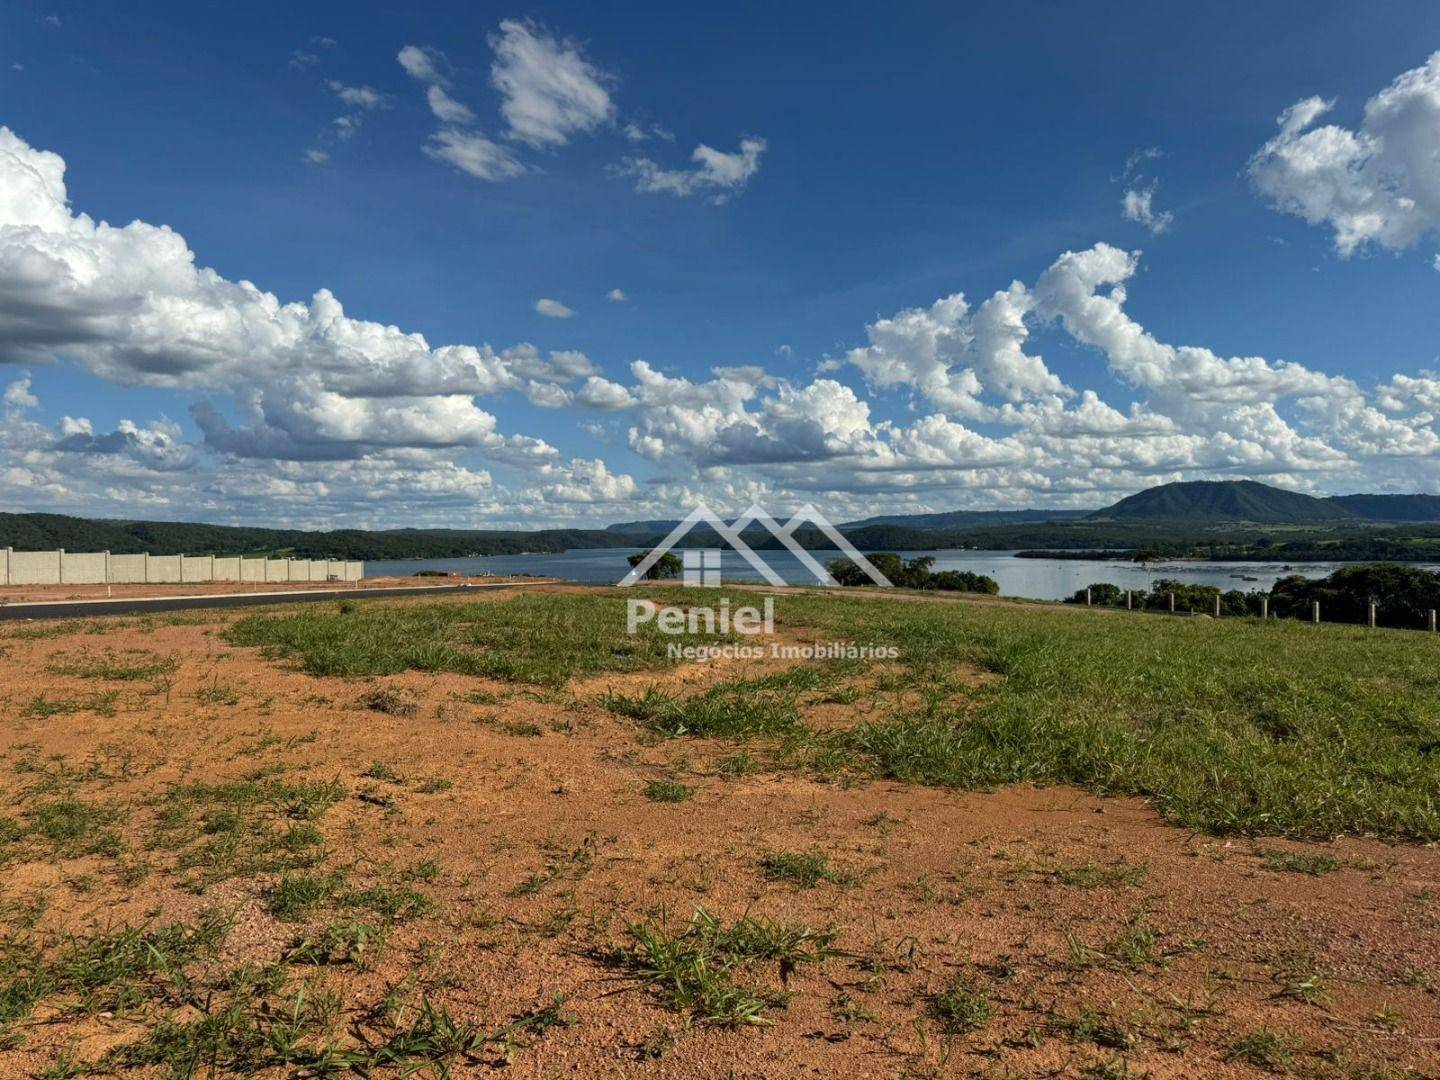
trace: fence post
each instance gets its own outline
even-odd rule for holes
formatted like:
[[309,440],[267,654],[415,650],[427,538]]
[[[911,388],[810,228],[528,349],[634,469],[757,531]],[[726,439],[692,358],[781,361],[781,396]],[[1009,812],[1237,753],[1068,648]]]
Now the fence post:
[[143,554],[142,575],[143,583],[148,583],[150,579],[149,569],[150,555],[148,551]]
[[1218,592],[1214,600],[1214,617],[1218,620],[1221,616],[1221,598]]
[[65,580],[64,573],[65,549],[57,549],[57,573],[58,583],[64,584]]
[[10,583],[10,569],[11,555],[13,549],[7,546],[4,550],[4,564],[3,583],[8,586]]
[[1092,595],[1091,588],[1087,587],[1085,591],[1086,603],[1087,607],[1092,605]]
[[1260,600],[1261,606],[1261,617],[1263,621],[1269,618],[1268,608],[1268,597],[1262,596]]
[[1368,604],[1368,626],[1371,630],[1376,628],[1376,623],[1377,605],[1373,601]]
[[1175,612],[1175,594],[1171,591],[1168,595],[1168,603],[1169,613],[1174,614]]
[[215,562],[215,557],[213,553],[209,557],[209,576],[208,580],[213,583],[215,580],[215,574],[214,570]]
[[1428,627],[1431,632],[1435,632],[1437,628],[1437,613],[1436,609],[1430,609],[1428,616]]
[[1131,590],[1127,590],[1126,595],[1126,606],[1127,610],[1133,610],[1133,595]]
[[1320,620],[1320,605],[1319,601],[1312,601],[1312,623],[1319,624]]
[[108,586],[111,581],[111,571],[110,567],[111,555],[111,551],[107,550],[104,553],[104,579]]

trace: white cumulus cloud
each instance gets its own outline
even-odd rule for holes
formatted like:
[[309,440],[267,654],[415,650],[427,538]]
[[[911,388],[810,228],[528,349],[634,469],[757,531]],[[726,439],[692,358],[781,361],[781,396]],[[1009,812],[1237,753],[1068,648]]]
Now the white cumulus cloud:
[[1421,66],[1405,72],[1366,103],[1360,125],[1353,129],[1334,124],[1316,125],[1336,104],[1314,96],[1289,106],[1278,118],[1279,131],[1249,162],[1249,174],[1257,190],[1279,210],[1333,229],[1335,249],[1344,257],[1372,243],[1396,251],[1414,247],[1425,234],[1440,230],[1440,54],[1438,50]]
[[542,298],[535,301],[534,308],[537,313],[550,318],[567,319],[574,317],[576,313],[562,302],[549,298]]
[[690,156],[696,167],[689,169],[664,169],[650,158],[638,157],[625,158],[614,170],[617,174],[634,178],[637,192],[664,193],[682,197],[708,192],[715,203],[722,203],[742,190],[759,170],[761,156],[766,149],[766,140],[759,138],[744,138],[736,152],[728,153],[700,144]]
[[495,55],[491,70],[491,81],[502,97],[501,112],[508,126],[507,137],[538,149],[564,146],[574,134],[587,132],[613,120],[615,109],[606,86],[612,78],[585,57],[578,44],[549,35],[533,23],[506,19],[489,41]]
[[1170,211],[1157,211],[1153,204],[1155,187],[1133,188],[1126,190],[1122,199],[1122,213],[1127,220],[1144,225],[1154,236],[1168,231],[1173,224],[1174,216]]

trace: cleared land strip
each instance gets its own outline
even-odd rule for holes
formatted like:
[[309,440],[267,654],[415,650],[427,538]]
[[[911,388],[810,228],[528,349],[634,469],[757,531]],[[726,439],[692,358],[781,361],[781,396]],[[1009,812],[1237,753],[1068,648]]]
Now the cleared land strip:
[[0,605],[0,621],[39,619],[59,619],[111,615],[123,615],[219,608],[228,608],[343,599],[366,599],[456,595],[471,591],[544,586],[560,584],[552,581],[533,581],[402,587],[310,589],[279,592],[244,593],[51,601],[30,601]]

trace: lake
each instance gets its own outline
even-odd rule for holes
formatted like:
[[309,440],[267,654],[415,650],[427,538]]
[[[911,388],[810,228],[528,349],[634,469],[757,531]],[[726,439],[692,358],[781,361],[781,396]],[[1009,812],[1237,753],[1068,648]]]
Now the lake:
[[[933,555],[936,570],[966,570],[990,576],[998,582],[1002,595],[1051,600],[1063,599],[1090,584],[1106,581],[1126,589],[1146,589],[1160,576],[1223,589],[1269,589],[1277,579],[1293,574],[1322,578],[1345,564],[1336,562],[1289,565],[1261,562],[1161,562],[1149,570],[1126,561],[1016,558],[1013,552],[946,551],[902,552],[907,557]],[[628,571],[627,557],[646,548],[575,549],[566,552],[445,559],[375,561],[364,564],[366,577],[410,576],[420,570],[452,571],[468,575],[501,575],[524,574],[559,578],[584,583],[615,583]],[[781,577],[793,584],[813,584],[813,580],[798,559],[784,550],[759,552]],[[729,582],[760,581],[754,570],[736,553],[727,549],[722,553],[722,576]],[[837,551],[816,551],[811,554],[823,564],[842,555]]]

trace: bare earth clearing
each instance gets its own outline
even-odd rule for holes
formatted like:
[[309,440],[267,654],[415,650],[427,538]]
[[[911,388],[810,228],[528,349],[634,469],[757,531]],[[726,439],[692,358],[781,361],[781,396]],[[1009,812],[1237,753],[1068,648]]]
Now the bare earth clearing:
[[[121,1075],[307,1075],[301,1056],[266,1058],[291,1013],[309,1045],[384,1047],[367,1065],[373,1074],[569,1076],[1391,1076],[1440,1074],[1440,854],[1432,844],[1347,837],[1328,842],[1195,832],[1164,822],[1146,799],[1016,783],[987,793],[904,783],[817,756],[777,755],[773,741],[662,736],[606,706],[608,693],[696,693],[723,680],[776,674],[786,663],[764,660],[585,674],[558,685],[416,669],[375,677],[326,677],[222,636],[249,613],[212,613],[0,629],[0,935],[0,1076],[80,1075],[87,1063]],[[801,719],[821,734],[916,705],[911,691],[867,670],[829,678],[799,698]],[[637,931],[658,933],[760,1002],[753,1017],[693,979],[660,977]],[[123,927],[203,926],[224,923],[207,941],[186,939],[175,967],[104,942]],[[746,916],[788,945],[751,947],[691,923],[698,907],[728,926]],[[957,663],[952,699],[981,698],[1004,675]],[[226,1053],[194,1025],[235,1000],[254,1007],[224,1018]],[[780,629],[790,643],[831,639],[793,619]],[[1093,612],[1019,613],[1011,618],[1095,619]],[[463,604],[506,604],[519,591],[495,590]],[[395,609],[436,602],[385,599]]]
[[429,585],[489,585],[507,580],[503,577],[448,577],[444,578],[406,577],[369,578],[356,583],[326,582],[220,582],[173,584],[62,585],[0,586],[0,604],[33,603],[49,603],[71,600],[82,600],[221,595],[321,590],[328,591],[351,588],[411,588]]

